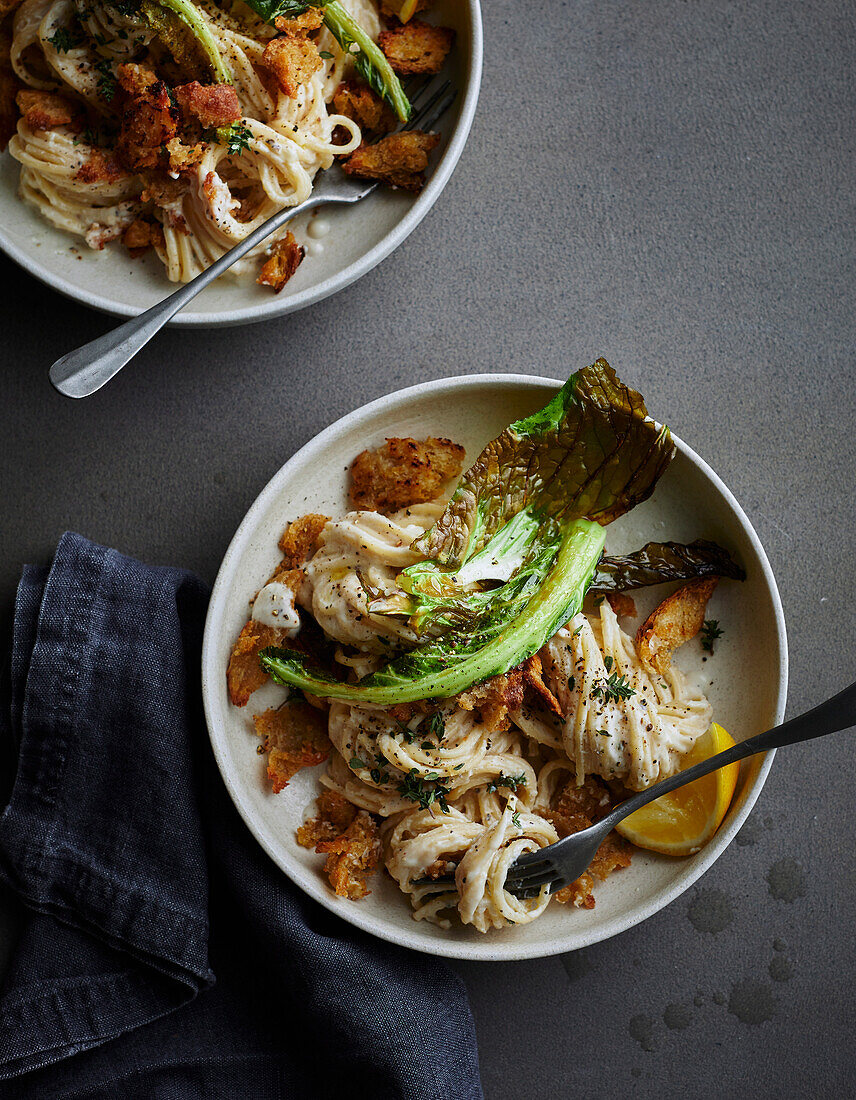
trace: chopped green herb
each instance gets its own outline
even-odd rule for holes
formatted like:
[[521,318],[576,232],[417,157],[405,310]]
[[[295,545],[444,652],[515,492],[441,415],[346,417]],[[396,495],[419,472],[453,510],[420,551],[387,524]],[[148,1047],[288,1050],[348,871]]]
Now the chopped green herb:
[[604,659],[604,665],[607,672],[611,670],[613,663],[613,659],[611,655],[606,655]]
[[432,715],[428,723],[428,731],[431,735],[435,736],[438,741],[442,741],[445,733],[445,716],[439,711]]
[[520,818],[520,811],[515,811],[512,815],[511,821],[517,829],[522,829],[522,826]]
[[116,79],[113,73],[110,60],[105,58],[98,62],[95,67],[98,73],[97,92],[99,96],[107,102],[112,102],[116,89]]
[[323,51],[319,51],[319,55],[322,59],[329,60],[333,60],[333,54],[330,52],[325,50]]
[[241,155],[245,149],[249,149],[249,144],[253,137],[252,130],[242,121],[237,121],[226,127],[220,127],[215,130],[216,143],[227,146],[227,152],[231,155]]
[[418,775],[417,769],[412,769],[396,789],[404,797],[418,803],[421,809],[427,809],[436,801],[444,813],[449,813],[447,801],[448,788],[438,782],[430,782],[439,778],[436,772],[431,773],[423,779]]
[[60,26],[54,34],[47,39],[54,47],[59,52],[65,53],[82,43],[82,37],[76,32]]
[[595,698],[600,698],[605,702],[612,700],[617,701],[630,698],[635,695],[635,691],[629,684],[623,676],[616,672],[612,672],[606,681],[601,680],[593,685],[591,694]]
[[610,735],[608,731],[603,729],[599,729],[595,732],[600,736],[609,737]]
[[349,762],[349,766],[351,769],[364,768],[367,766],[359,757],[353,756]]
[[705,620],[701,632],[701,645],[703,650],[713,655],[714,649],[714,642],[723,635],[723,631],[719,626],[718,620]]
[[495,792],[498,788],[503,787],[515,790],[520,786],[526,786],[526,778],[525,773],[515,777],[506,776],[501,773],[497,778],[487,785],[487,792]]

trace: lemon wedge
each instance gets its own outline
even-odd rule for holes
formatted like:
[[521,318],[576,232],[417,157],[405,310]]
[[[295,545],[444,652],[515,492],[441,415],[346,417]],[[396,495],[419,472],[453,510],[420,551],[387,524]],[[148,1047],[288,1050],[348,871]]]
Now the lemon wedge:
[[[735,762],[659,798],[638,810],[616,826],[616,832],[638,847],[673,856],[684,856],[697,853],[716,833],[724,818],[733,797],[739,773],[739,763]],[[685,758],[682,771],[734,745],[734,741],[724,728],[714,723],[703,737],[699,739]]]

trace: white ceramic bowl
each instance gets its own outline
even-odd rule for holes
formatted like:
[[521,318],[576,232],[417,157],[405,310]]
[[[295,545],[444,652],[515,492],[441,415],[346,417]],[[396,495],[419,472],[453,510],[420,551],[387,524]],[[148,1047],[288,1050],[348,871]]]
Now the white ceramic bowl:
[[[202,669],[205,710],[214,751],[226,785],[248,827],[279,867],[310,896],[348,921],[380,937],[428,953],[477,960],[514,960],[570,951],[617,934],[656,912],[686,890],[722,853],[749,814],[771,766],[772,754],[744,762],[732,807],[714,840],[695,857],[674,859],[634,850],[631,868],[616,873],[596,889],[596,907],[589,911],[554,904],[532,924],[484,934],[460,926],[448,931],[411,919],[409,901],[384,873],[374,877],[371,896],[356,903],[334,896],[321,873],[323,858],[297,846],[293,833],[317,794],[320,768],[301,772],[281,795],[273,795],[266,784],[249,713],[271,704],[261,693],[282,691],[269,684],[242,710],[229,705],[225,673],[231,646],[248,616],[248,602],[279,561],[277,541],[286,522],[311,510],[337,516],[346,511],[346,468],[359,450],[380,444],[387,436],[446,436],[464,444],[470,460],[508,423],[545,405],[561,383],[549,379],[507,375],[476,375],[425,383],[381,398],[339,420],[296,453],[268,483],[241,524],[225,556],[212,595],[205,631]],[[652,540],[714,538],[732,551],[748,572],[746,582],[721,582],[711,608],[726,630],[715,654],[702,668],[711,670],[709,693],[717,720],[739,741],[783,721],[786,698],[787,656],[784,619],[775,582],[763,548],[742,509],[716,474],[682,441],[676,438],[677,455],[650,499],[608,528],[607,545],[612,552],[626,552]],[[698,668],[702,655],[698,642],[686,646],[675,656],[678,666]],[[645,613],[670,589],[661,587],[636,594],[640,613]]]
[[[295,220],[291,226],[299,240],[307,246],[307,257],[282,292],[276,295],[251,281],[223,277],[207,288],[173,319],[172,324],[203,327],[228,326],[258,322],[296,311],[338,292],[372,269],[405,240],[436,202],[463,151],[476,109],[482,69],[482,32],[479,0],[442,0],[433,11],[437,22],[457,29],[456,45],[449,58],[448,71],[459,90],[458,100],[438,125],[445,139],[435,156],[426,186],[418,197],[382,188],[356,207],[329,207],[323,214],[331,229],[321,242],[313,242],[305,233],[308,214]],[[20,165],[7,153],[0,155],[0,249],[46,285],[79,302],[117,316],[135,316],[177,289],[166,279],[162,264],[152,255],[133,261],[120,245],[110,245],[100,252],[92,251],[80,240],[51,226],[17,197]]]

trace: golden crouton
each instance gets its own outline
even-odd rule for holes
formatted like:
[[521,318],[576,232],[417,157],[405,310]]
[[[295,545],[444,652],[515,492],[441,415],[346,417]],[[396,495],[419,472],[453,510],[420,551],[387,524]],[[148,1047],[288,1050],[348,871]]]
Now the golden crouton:
[[176,137],[169,140],[165,145],[168,155],[169,171],[176,174],[193,171],[197,166],[203,157],[206,147],[204,143],[200,142],[189,145],[184,144],[180,138]]
[[300,15],[293,17],[277,16],[274,22],[275,27],[281,32],[293,36],[304,35],[321,27],[324,19],[323,12],[320,8],[310,7],[307,11]]
[[320,544],[320,535],[331,518],[321,514],[309,513],[291,522],[281,536],[278,545],[283,557],[283,564],[292,569],[300,566],[315,554]]
[[82,110],[79,104],[56,93],[29,89],[23,89],[16,94],[16,102],[27,126],[34,131],[47,131],[63,126],[79,126]]
[[718,582],[718,576],[688,582],[667,598],[652,612],[638,630],[635,639],[636,648],[640,659],[644,665],[663,676],[669,671],[673,651],[696,635],[703,625],[707,604]]
[[296,838],[299,845],[305,848],[315,848],[320,842],[334,839],[344,833],[356,816],[357,808],[338,792],[326,789],[316,800],[318,814],[305,822],[296,830]]
[[272,287],[275,293],[279,293],[294,274],[305,256],[305,250],[297,241],[290,229],[284,237],[277,241],[272,247],[261,268],[260,274],[256,280],[258,284]]
[[281,792],[297,772],[306,767],[313,767],[326,760],[332,747],[327,730],[327,715],[302,700],[293,698],[278,708],[271,708],[253,718],[256,731],[262,740],[264,751],[268,753],[267,774],[275,794]]
[[338,838],[318,842],[316,852],[328,854],[324,869],[331,886],[337,895],[357,900],[370,893],[365,879],[376,870],[380,862],[381,846],[375,821],[369,813],[360,810],[348,827]]
[[[561,838],[574,834],[601,820],[614,808],[616,801],[605,784],[597,777],[589,776],[581,787],[570,780],[560,793],[548,815]],[[603,881],[612,871],[629,866],[631,862],[629,845],[614,830],[603,841],[587,871],[570,885],[556,892],[555,899],[562,903],[572,902],[578,907],[590,909],[596,905],[592,892],[596,879]]]
[[390,134],[373,144],[363,144],[341,162],[344,173],[362,178],[376,179],[385,184],[416,192],[420,191],[424,184],[423,173],[428,164],[428,154],[439,142],[441,136],[414,130]]
[[417,19],[382,32],[378,38],[378,44],[397,74],[435,74],[441,70],[454,41],[455,32],[449,28],[433,26]]
[[264,649],[271,646],[281,646],[289,637],[288,631],[272,627],[250,619],[243,628],[233,647],[227,670],[227,680],[230,699],[234,706],[245,706],[251,694],[268,681],[268,674],[262,669],[259,659],[259,653]]
[[371,451],[365,450],[355,458],[351,466],[350,500],[355,509],[373,510],[388,514],[409,506],[431,500],[438,496],[446,482],[460,474],[465,453],[464,448],[446,439],[430,437],[422,441],[411,438],[388,438],[383,446]]
[[515,668],[506,673],[495,676],[474,685],[455,699],[457,705],[467,711],[478,711],[482,723],[491,733],[506,730],[510,727],[509,712],[518,710],[522,703],[524,694],[524,673],[522,668]]
[[273,74],[279,87],[286,96],[295,97],[300,86],[310,79],[314,73],[322,67],[323,63],[316,46],[312,41],[304,37],[288,35],[284,35],[270,41],[265,48],[261,58],[261,64]]
[[364,83],[354,80],[341,82],[334,93],[332,104],[335,112],[355,121],[364,133],[385,134],[394,129],[397,123],[395,113],[383,100]]
[[235,89],[231,84],[221,83],[203,86],[197,81],[174,87],[174,95],[185,118],[195,119],[205,128],[213,128],[226,126],[240,119],[242,115],[240,103]]

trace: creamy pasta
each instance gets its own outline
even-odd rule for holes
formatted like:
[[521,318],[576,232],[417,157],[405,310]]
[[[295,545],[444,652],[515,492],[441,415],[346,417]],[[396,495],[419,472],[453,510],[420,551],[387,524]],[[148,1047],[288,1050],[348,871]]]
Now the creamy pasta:
[[[562,718],[528,701],[514,709],[503,724],[489,723],[465,697],[430,708],[384,708],[329,701],[328,729],[333,751],[320,783],[380,819],[385,868],[411,902],[414,918],[449,927],[452,916],[482,932],[536,920],[552,900],[545,888],[537,897],[523,901],[504,888],[507,870],[517,857],[560,839],[550,813],[557,791],[569,781],[581,786],[591,774],[637,791],[679,769],[681,758],[710,725],[711,705],[676,668],[663,678],[647,671],[607,601],[588,614],[579,613],[549,641],[541,653],[545,681],[562,707]],[[370,613],[368,590],[385,595],[394,590],[397,572],[420,559],[409,546],[439,515],[444,505],[439,501],[390,516],[359,510],[325,525],[318,550],[306,565],[300,598],[330,638],[340,644],[339,658],[364,676],[392,646],[416,640],[395,618]],[[609,668],[630,691],[626,698],[603,697]],[[434,872],[455,875],[455,888],[431,882]],[[441,793],[426,802],[427,790]]]

